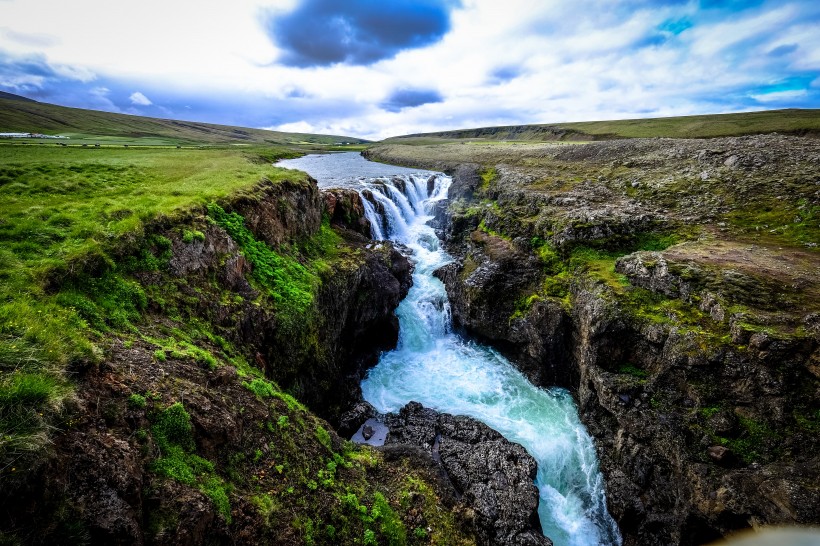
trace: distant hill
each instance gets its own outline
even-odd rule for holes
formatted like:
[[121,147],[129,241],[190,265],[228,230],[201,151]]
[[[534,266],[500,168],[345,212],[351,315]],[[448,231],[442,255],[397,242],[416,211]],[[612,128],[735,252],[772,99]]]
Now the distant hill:
[[669,137],[676,138],[704,138],[772,133],[807,134],[820,135],[820,109],[787,109],[756,112],[641,119],[489,127],[407,135],[386,139],[385,142],[414,144],[432,143],[436,141],[473,139],[484,140],[552,141],[580,141],[631,138]]
[[360,144],[368,141],[346,136],[281,132],[197,122],[155,118],[65,107],[36,101],[0,91],[0,132],[30,132],[48,134],[62,134],[78,138],[115,138],[138,142],[142,139],[148,139],[153,143],[180,144],[224,144],[237,143],[260,144],[311,144],[332,145],[341,143]]
[[38,102],[31,99],[18,95],[6,92],[0,91],[0,99],[16,100],[28,102]]

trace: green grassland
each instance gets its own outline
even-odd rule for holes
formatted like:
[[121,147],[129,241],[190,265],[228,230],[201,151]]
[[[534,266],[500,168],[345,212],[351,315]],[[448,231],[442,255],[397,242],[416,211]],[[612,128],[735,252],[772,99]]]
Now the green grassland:
[[[67,136],[70,140],[58,141],[68,144],[85,144],[137,145],[175,145],[192,146],[222,144],[254,144],[295,145],[331,147],[340,143],[363,144],[364,140],[346,136],[291,133],[205,123],[153,118],[65,107],[32,101],[6,94],[0,97],[0,132],[28,132]],[[50,144],[55,144],[55,140],[45,140]]]
[[408,135],[386,139],[386,143],[425,145],[457,140],[568,141],[584,141],[620,138],[652,138],[657,137],[680,138],[709,138],[778,132],[786,134],[820,134],[820,109],[786,109],[756,112],[659,118],[580,122],[490,127]]
[[[297,155],[285,147],[181,149],[171,148],[107,148],[50,147],[0,143],[0,451],[12,454],[42,445],[48,414],[56,411],[71,390],[64,371],[101,357],[93,338],[106,324],[124,328],[144,304],[145,297],[138,284],[122,276],[129,263],[115,264],[117,252],[142,246],[150,249],[139,266],[144,266],[164,252],[167,241],[146,240],[145,227],[159,218],[185,214],[189,210],[254,187],[261,180],[278,180],[302,176],[270,165],[275,158]],[[97,299],[95,310],[84,309],[88,304],[67,281],[87,273],[89,280],[79,291],[92,293]],[[106,315],[94,324],[93,316]]]

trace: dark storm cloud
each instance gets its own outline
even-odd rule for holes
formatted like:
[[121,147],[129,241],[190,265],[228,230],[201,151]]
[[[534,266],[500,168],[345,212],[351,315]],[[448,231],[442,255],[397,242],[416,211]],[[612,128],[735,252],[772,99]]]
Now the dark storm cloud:
[[450,11],[460,3],[456,0],[348,0],[303,0],[292,12],[285,14],[269,14],[265,23],[270,37],[285,52],[279,61],[285,65],[301,67],[325,66],[337,63],[367,65],[394,56],[402,50],[422,47],[437,42],[450,28]]
[[417,107],[426,104],[443,102],[444,98],[438,91],[431,89],[399,89],[394,91],[379,105],[381,108],[390,112],[398,112],[406,108]]

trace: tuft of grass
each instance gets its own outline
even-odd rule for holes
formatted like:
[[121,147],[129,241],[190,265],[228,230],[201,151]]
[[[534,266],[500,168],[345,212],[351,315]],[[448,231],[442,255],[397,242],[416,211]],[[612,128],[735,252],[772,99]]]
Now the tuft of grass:
[[157,473],[190,486],[196,486],[204,494],[209,497],[229,524],[231,520],[231,512],[228,494],[229,486],[216,474],[213,463],[195,454],[195,445],[190,416],[181,403],[177,401],[155,416],[151,431],[152,435],[161,455],[152,465],[153,470]]
[[48,441],[48,437],[44,432],[51,417],[59,413],[62,402],[70,391],[67,382],[50,374],[39,373],[15,372],[0,379],[0,455],[0,469],[9,466],[15,459],[28,452],[41,449]]

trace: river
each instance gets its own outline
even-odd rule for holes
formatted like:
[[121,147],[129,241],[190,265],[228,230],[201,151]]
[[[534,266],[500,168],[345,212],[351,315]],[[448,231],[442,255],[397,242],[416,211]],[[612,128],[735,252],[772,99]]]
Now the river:
[[539,514],[544,533],[558,546],[620,545],[621,539],[616,524],[607,511],[603,477],[600,472],[593,441],[580,421],[574,401],[566,390],[558,388],[542,389],[534,386],[501,355],[489,347],[464,338],[452,331],[447,297],[443,284],[433,276],[433,271],[453,260],[440,246],[434,230],[428,225],[430,204],[446,198],[451,179],[441,173],[398,167],[367,161],[355,152],[325,155],[311,155],[281,162],[276,165],[306,171],[317,180],[322,188],[345,186],[357,189],[362,196],[375,239],[388,239],[407,246],[415,265],[412,288],[397,309],[400,326],[399,342],[395,350],[383,353],[377,365],[371,369],[361,385],[364,398],[382,413],[396,412],[409,401],[417,401],[440,412],[470,416],[483,422],[509,439],[520,444],[536,459],[538,466],[536,484],[540,493]]

